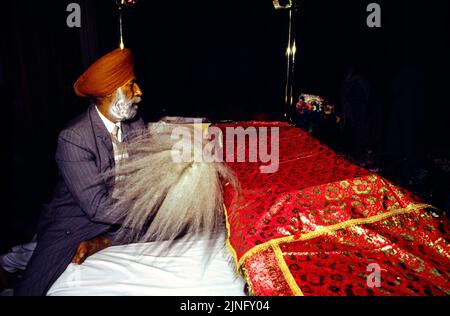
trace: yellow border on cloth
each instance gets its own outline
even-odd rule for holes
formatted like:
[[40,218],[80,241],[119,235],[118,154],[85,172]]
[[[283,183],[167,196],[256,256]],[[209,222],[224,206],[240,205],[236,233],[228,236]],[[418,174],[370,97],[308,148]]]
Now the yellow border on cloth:
[[273,245],[272,248],[274,252],[278,262],[279,267],[281,270],[283,274],[285,279],[294,295],[297,296],[304,296],[303,292],[301,290],[298,284],[295,280],[284,258],[284,256],[279,246],[280,245]]
[[[372,224],[391,217],[408,213],[415,212],[428,208],[435,208],[428,204],[417,204],[411,203],[408,207],[377,215],[369,218],[349,220],[345,222],[329,226],[323,227],[317,230],[300,236],[301,237],[290,236],[274,239],[254,247],[242,256],[237,265],[238,268],[242,266],[248,258],[261,251],[265,250],[270,247],[278,246],[279,244],[310,240],[321,236],[330,233],[346,228],[368,224]],[[227,242],[233,251],[233,256],[237,256],[236,252],[229,241],[231,234],[227,216],[228,235],[229,235]]]
[[229,220],[228,212],[227,208],[225,204],[223,204],[226,221],[227,234],[227,238],[226,242],[227,246],[233,257],[235,261],[236,267],[236,271],[239,275],[239,270],[241,266],[239,263],[239,262],[236,250],[234,248],[231,244],[230,240],[231,236],[231,226]]
[[[278,266],[282,272],[287,283],[295,296],[304,296],[304,295],[289,269],[279,245],[285,243],[289,243],[309,240],[343,229],[366,224],[372,224],[394,216],[415,212],[429,208],[436,208],[428,204],[416,204],[412,203],[408,207],[381,214],[368,218],[350,220],[342,223],[320,228],[316,231],[304,234],[299,237],[291,236],[274,239],[253,248],[243,255],[239,261],[236,251],[231,243],[231,228],[227,208],[224,204],[227,232],[227,246],[231,253],[236,263],[236,273],[238,273],[248,258],[271,247],[276,257],[278,264]],[[248,284],[252,292],[251,284]]]

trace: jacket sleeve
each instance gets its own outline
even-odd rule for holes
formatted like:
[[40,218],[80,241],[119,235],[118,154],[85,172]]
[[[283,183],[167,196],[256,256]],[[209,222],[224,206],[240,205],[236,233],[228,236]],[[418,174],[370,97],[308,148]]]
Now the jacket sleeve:
[[56,157],[57,165],[67,187],[78,204],[87,215],[91,221],[106,224],[120,224],[123,219],[111,213],[113,200],[110,195],[108,187],[106,183],[99,173],[96,164],[94,155],[84,144],[83,138],[73,130],[65,130],[59,135]]

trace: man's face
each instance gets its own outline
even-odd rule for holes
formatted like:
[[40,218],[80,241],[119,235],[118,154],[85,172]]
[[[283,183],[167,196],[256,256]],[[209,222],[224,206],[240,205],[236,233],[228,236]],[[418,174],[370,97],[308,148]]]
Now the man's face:
[[137,115],[138,108],[138,104],[141,102],[142,92],[135,80],[132,80],[117,90],[113,96],[111,104],[109,110],[109,115],[116,121],[124,121],[132,119]]

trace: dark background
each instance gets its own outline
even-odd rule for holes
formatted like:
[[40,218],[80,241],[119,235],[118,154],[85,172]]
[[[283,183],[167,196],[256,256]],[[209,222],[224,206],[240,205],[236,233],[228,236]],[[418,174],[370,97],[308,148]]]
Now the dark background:
[[[449,157],[450,118],[447,114],[450,65],[450,1],[377,0],[382,8],[382,29],[369,29],[366,24],[368,0],[303,0],[298,15],[298,41],[299,47],[295,91],[319,94],[332,100],[339,110],[340,94],[346,65],[354,65],[366,76],[371,85],[370,120],[370,139],[376,151],[386,164],[419,164],[431,157]],[[0,157],[1,179],[0,252],[13,244],[31,239],[42,204],[50,199],[57,175],[54,158],[57,135],[68,121],[85,110],[87,105],[73,94],[72,85],[83,70],[99,57],[118,46],[115,0],[28,0],[18,1],[2,2],[0,25],[0,100],[2,112]],[[154,120],[163,115],[207,116],[213,119],[279,119],[283,109],[285,68],[285,52],[287,41],[287,14],[275,11],[270,0],[206,0],[202,1],[184,0],[161,1],[141,0],[136,6],[128,10],[125,17],[125,44],[134,51],[137,75],[144,94],[141,112],[146,121]],[[431,186],[434,194],[426,196],[438,206],[447,207],[449,195],[448,170],[438,170]],[[66,7],[73,1],[82,6],[82,28],[69,29],[66,25]],[[390,172],[391,178],[406,179],[410,168],[398,173]],[[346,149],[346,143],[338,133],[333,145]]]

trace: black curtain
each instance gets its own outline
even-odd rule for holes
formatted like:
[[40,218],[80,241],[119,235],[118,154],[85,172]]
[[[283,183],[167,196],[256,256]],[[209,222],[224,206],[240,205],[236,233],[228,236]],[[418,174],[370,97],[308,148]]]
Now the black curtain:
[[6,144],[2,149],[1,173],[4,184],[2,194],[0,241],[3,248],[13,242],[30,240],[34,232],[36,220],[39,215],[42,203],[50,198],[56,175],[53,156],[58,132],[70,118],[79,113],[82,107],[71,91],[71,87],[82,66],[79,31],[65,27],[66,16],[65,11],[69,1],[10,1],[2,4],[1,46],[1,70],[4,80],[1,91],[4,120],[2,138]]

